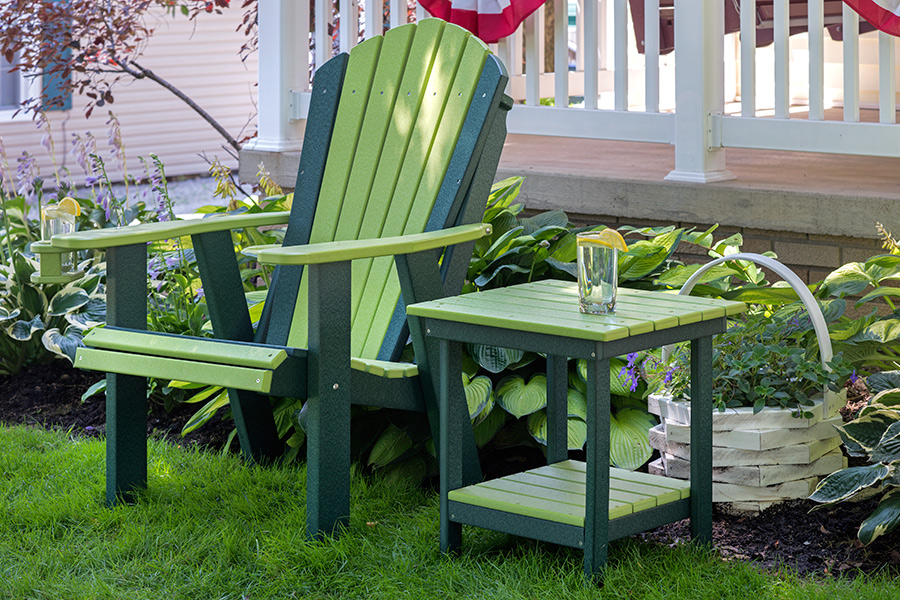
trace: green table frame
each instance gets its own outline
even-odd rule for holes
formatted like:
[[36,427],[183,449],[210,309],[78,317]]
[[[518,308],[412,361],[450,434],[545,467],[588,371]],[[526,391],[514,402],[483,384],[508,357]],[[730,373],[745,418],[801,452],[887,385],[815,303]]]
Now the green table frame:
[[[578,312],[577,288],[575,283],[549,280],[408,306],[412,333],[439,343],[438,382],[440,419],[438,450],[440,470],[440,532],[442,553],[459,552],[463,523],[585,550],[584,570],[589,579],[600,575],[606,561],[609,541],[689,517],[693,541],[712,543],[712,335],[725,331],[727,316],[744,311],[744,303],[621,289],[615,315],[584,315]],[[535,516],[532,506],[515,512],[453,500],[451,492],[462,487],[462,464],[458,441],[461,437],[460,424],[448,419],[451,403],[466,401],[458,377],[461,370],[461,344],[465,342],[494,345],[547,354],[547,464],[569,469],[574,461],[567,461],[567,359],[587,359],[587,435],[583,526]],[[690,341],[693,418],[691,432],[691,476],[688,494],[658,506],[610,518],[610,358],[683,341]]]

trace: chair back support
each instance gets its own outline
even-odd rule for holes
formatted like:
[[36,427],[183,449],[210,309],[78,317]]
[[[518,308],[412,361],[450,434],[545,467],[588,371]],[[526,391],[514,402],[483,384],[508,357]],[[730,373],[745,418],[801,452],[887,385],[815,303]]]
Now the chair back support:
[[[433,18],[392,29],[383,37],[374,37],[327,63],[316,73],[293,209],[285,245],[383,237],[422,232],[459,224],[463,203],[507,78],[501,65],[482,42],[463,29]],[[401,331],[392,325],[400,297],[400,287],[393,258],[354,261],[352,268],[352,306],[351,353],[358,358],[385,358],[384,347],[397,348]],[[274,305],[263,328],[267,342],[305,348],[307,343],[307,285],[298,266],[288,275],[282,266],[269,298]],[[329,130],[313,118],[333,120],[329,135],[317,137],[313,129]],[[292,307],[289,327],[284,305]]]

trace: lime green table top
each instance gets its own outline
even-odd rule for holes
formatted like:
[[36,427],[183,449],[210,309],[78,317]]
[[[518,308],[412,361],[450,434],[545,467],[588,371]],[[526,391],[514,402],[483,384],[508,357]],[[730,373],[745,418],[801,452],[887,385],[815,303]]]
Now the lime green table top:
[[407,308],[409,315],[515,330],[523,330],[577,339],[605,342],[626,338],[631,336],[719,318],[743,312],[747,307],[741,302],[685,296],[667,292],[656,292],[619,288],[616,310],[613,314],[605,315],[582,314],[579,310],[577,283],[557,280],[547,280],[538,282],[478,292],[412,305]]

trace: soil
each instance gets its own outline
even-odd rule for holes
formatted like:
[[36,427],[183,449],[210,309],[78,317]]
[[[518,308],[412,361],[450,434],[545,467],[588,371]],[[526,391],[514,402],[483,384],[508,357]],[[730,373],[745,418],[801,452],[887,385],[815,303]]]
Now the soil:
[[[784,503],[754,516],[728,514],[717,507],[714,512],[713,545],[724,561],[742,560],[751,562],[761,568],[774,571],[786,569],[805,576],[853,576],[887,570],[893,575],[900,575],[900,530],[878,539],[868,546],[862,546],[855,537],[859,525],[877,503],[877,498],[841,506],[829,510],[810,511],[816,504],[803,500]],[[0,422],[54,428],[85,436],[101,436],[105,428],[105,396],[101,393],[82,401],[80,396],[94,383],[103,378],[102,374],[76,370],[60,360],[45,366],[35,367],[13,377],[0,377]],[[194,405],[180,405],[168,414],[162,405],[151,403],[148,419],[148,434],[181,445],[194,445],[211,450],[222,449],[234,425],[218,417],[185,438],[180,435],[182,427],[198,407]],[[642,534],[644,540],[669,545],[682,543],[690,539],[690,521],[682,521]],[[848,388],[848,408],[843,411],[845,419],[850,419],[867,401],[866,388],[859,382]],[[535,457],[519,457],[527,462]]]

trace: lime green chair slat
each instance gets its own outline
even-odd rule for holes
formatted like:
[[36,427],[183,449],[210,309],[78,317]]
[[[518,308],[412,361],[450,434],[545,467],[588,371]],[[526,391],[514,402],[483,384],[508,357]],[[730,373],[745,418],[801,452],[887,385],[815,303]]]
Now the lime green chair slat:
[[491,226],[483,223],[477,223],[440,230],[403,236],[329,242],[292,247],[262,246],[249,248],[249,254],[256,256],[259,262],[267,264],[288,265],[299,265],[318,264],[385,256],[392,256],[418,252],[474,240],[490,234]]
[[[458,58],[450,56],[442,50],[435,62],[431,81],[425,95],[425,101],[417,128],[422,147],[429,146],[423,165],[409,171],[410,193],[415,197],[402,229],[403,234],[419,233],[425,229],[436,200],[440,185],[446,173],[455,146],[477,85],[477,77],[468,76],[482,70],[488,54],[487,48],[477,38],[465,36],[461,31],[453,29],[454,41],[459,43]],[[368,327],[364,345],[359,353],[363,356],[375,356],[381,347],[395,306],[400,296],[400,289],[393,258],[374,262],[362,297],[367,300],[378,298],[378,304],[366,311],[355,314],[354,327]],[[402,215],[392,213],[387,223],[400,225]],[[395,205],[399,204],[397,194],[407,192],[399,186],[395,196]]]
[[229,343],[208,339],[182,336],[155,335],[142,332],[105,328],[98,328],[93,330],[84,337],[84,344],[89,347],[139,354],[181,359],[193,359],[201,362],[267,369],[275,369],[288,357],[285,350],[271,347]]
[[[382,237],[382,229],[409,143],[434,56],[441,40],[441,34],[446,24],[437,20],[427,20],[415,26],[415,33],[408,56],[416,58],[406,62],[404,67],[386,136],[382,148],[377,170],[358,237],[363,238]],[[305,346],[307,339],[307,285],[304,277],[298,296],[288,344],[294,346]],[[319,214],[325,198],[321,192],[310,238],[311,243],[333,241],[335,229],[330,225],[329,212]],[[341,98],[354,90],[348,78],[357,58],[357,46],[351,54]],[[332,148],[329,152],[326,171],[333,160],[350,160]],[[340,206],[345,199],[341,198],[328,200]],[[322,187],[329,185],[327,174]],[[357,286],[357,298],[362,288]],[[392,37],[390,30],[385,37]],[[339,108],[338,121],[342,117]],[[359,335],[352,331],[352,336]]]
[[351,368],[355,370],[365,372],[380,377],[384,377],[388,379],[398,379],[414,377],[418,376],[418,366],[414,364],[378,360],[376,359],[365,359],[351,358]]
[[271,226],[288,223],[290,212],[275,212],[253,214],[225,215],[193,220],[148,223],[118,228],[109,228],[77,232],[70,234],[53,235],[52,245],[58,248],[79,250],[100,249],[138,244],[206,233],[249,227]]
[[174,379],[209,385],[217,385],[229,388],[265,393],[271,390],[272,374],[271,370],[199,362],[195,361],[136,354],[89,348],[78,348],[75,363],[78,368],[146,377],[154,377],[166,380]]

